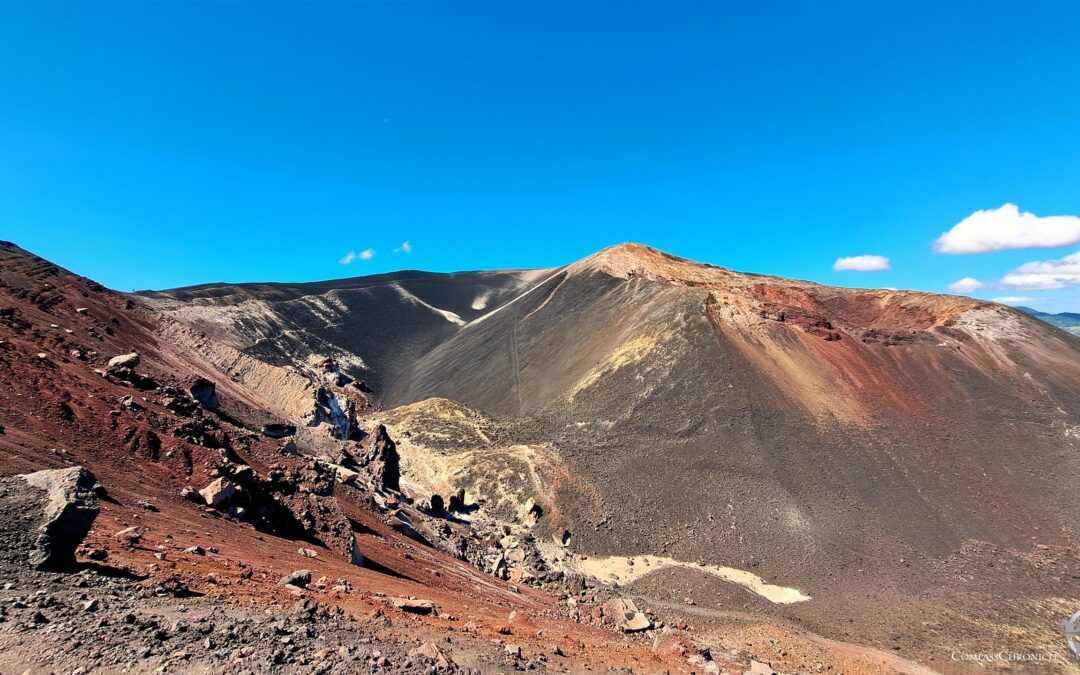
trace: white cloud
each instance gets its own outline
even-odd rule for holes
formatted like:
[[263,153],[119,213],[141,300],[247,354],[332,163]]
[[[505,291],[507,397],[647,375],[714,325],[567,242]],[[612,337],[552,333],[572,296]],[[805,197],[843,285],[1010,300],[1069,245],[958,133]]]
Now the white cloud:
[[395,253],[402,253],[402,252],[407,254],[412,252],[412,246],[410,241],[406,240],[398,247],[392,250]]
[[957,255],[982,253],[1014,249],[1067,246],[1080,242],[1080,217],[1067,215],[1039,217],[1029,212],[1021,212],[1016,204],[1007,203],[997,209],[980,210],[973,213],[939,237],[934,243],[935,250],[941,253]]
[[948,284],[947,288],[952,291],[963,294],[969,294],[979,289],[983,288],[985,284],[977,279],[970,277],[965,277],[949,284]]
[[834,271],[855,271],[862,272],[885,271],[891,269],[889,259],[885,257],[877,255],[860,255],[862,256],[844,257],[840,258],[835,262],[833,267]]
[[1080,286],[1080,250],[1074,253],[1057,260],[1029,262],[1005,274],[1000,283],[1005,287],[1018,290],[1045,290],[1060,289]]
[[375,256],[377,252],[373,249],[369,248],[358,253],[353,251],[349,252],[339,260],[339,263],[343,265],[349,265],[358,259],[361,260],[369,260]]
[[993,302],[1012,305],[1034,302],[1035,298],[1023,296],[1004,296],[1002,297],[993,298]]

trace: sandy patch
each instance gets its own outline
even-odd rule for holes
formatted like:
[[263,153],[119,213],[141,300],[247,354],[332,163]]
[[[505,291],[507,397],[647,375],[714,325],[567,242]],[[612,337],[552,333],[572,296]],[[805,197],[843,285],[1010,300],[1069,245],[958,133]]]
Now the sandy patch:
[[631,583],[653,572],[674,567],[680,567],[710,574],[729,582],[737,584],[776,604],[789,604],[811,600],[810,596],[803,593],[797,589],[769,584],[759,577],[747,571],[727,567],[695,564],[682,562],[666,557],[642,555],[629,557],[618,556],[604,557],[592,557],[582,560],[574,560],[572,564],[579,572],[593,577],[603,582]]

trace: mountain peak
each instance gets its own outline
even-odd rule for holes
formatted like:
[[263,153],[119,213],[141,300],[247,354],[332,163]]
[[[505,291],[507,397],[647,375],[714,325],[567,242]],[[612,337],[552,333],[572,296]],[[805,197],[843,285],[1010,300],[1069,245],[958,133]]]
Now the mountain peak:
[[728,270],[715,266],[679,257],[650,246],[631,242],[627,242],[605,248],[577,262],[570,266],[571,271],[599,271],[618,278],[643,278],[651,280],[697,284],[709,281],[719,281],[731,274]]

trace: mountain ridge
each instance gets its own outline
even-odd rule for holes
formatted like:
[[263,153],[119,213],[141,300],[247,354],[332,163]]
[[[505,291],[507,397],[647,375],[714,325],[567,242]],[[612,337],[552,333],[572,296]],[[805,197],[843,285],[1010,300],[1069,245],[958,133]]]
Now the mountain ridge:
[[1075,335],[1080,335],[1080,313],[1063,312],[1061,313],[1049,313],[1040,311],[1029,307],[1021,306],[1015,308]]

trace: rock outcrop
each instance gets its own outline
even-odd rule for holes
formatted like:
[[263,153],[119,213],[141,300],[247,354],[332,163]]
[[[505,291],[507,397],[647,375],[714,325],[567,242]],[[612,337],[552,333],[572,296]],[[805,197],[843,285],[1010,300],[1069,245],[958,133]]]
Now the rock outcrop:
[[4,559],[27,562],[36,569],[59,570],[75,565],[75,551],[89,531],[99,511],[98,502],[94,489],[96,478],[85,467],[77,466],[64,469],[46,470],[0,480],[0,532]]
[[381,488],[396,491],[400,490],[400,461],[396,444],[390,436],[384,425],[379,424],[374,433],[365,441],[363,457],[358,458],[359,463],[369,469]]

